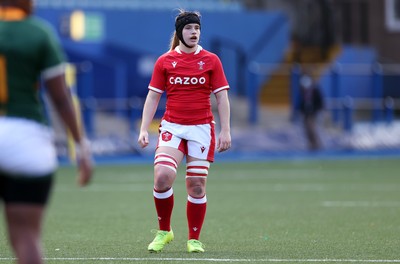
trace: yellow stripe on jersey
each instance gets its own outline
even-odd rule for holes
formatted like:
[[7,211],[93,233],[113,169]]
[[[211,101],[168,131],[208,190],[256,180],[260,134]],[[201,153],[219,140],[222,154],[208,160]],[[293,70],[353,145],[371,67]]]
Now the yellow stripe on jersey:
[[5,57],[0,55],[0,103],[6,103],[8,99],[7,78],[6,71],[6,62]]

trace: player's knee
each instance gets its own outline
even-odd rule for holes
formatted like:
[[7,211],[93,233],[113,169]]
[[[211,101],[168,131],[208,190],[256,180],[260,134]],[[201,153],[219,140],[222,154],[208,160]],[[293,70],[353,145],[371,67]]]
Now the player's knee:
[[205,186],[209,168],[210,164],[208,161],[192,161],[187,164],[186,177],[188,193],[192,196],[195,197],[200,197],[204,195],[205,193]]
[[172,177],[176,175],[176,172],[175,172],[170,169],[163,166],[157,165],[155,165],[154,169],[154,173],[155,179],[163,178],[167,178]]
[[178,166],[177,162],[174,158],[174,157],[168,154],[164,153],[159,153],[155,155],[154,167],[154,171],[155,185],[161,187],[169,186],[175,177],[177,172],[177,166]]
[[190,187],[188,191],[188,194],[193,197],[201,197],[205,195],[205,187],[206,186],[198,184],[200,185],[195,185]]
[[160,176],[155,176],[154,181],[154,188],[158,191],[165,191],[171,188],[173,184],[174,181],[174,177],[169,175],[163,174]]

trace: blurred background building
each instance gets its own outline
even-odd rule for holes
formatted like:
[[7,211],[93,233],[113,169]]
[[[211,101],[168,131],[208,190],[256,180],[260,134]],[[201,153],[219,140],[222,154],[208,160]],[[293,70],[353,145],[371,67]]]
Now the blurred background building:
[[[299,80],[305,71],[310,72],[320,88],[325,100],[325,107],[317,122],[322,144],[320,152],[354,151],[386,153],[400,150],[400,50],[396,47],[400,42],[400,0],[219,0],[68,0],[36,0],[36,14],[55,26],[73,69],[70,84],[77,93],[81,102],[85,125],[97,155],[147,155],[136,147],[137,131],[143,104],[154,63],[157,57],[168,50],[169,41],[174,29],[174,18],[180,8],[200,11],[203,16],[201,46],[219,55],[231,86],[233,153],[268,153],[272,154],[303,153],[307,150],[307,144],[296,106],[299,100]],[[65,138],[60,131],[58,137],[60,156],[65,154]],[[152,130],[155,138],[158,128],[156,121]],[[161,117],[163,103],[157,116]]]

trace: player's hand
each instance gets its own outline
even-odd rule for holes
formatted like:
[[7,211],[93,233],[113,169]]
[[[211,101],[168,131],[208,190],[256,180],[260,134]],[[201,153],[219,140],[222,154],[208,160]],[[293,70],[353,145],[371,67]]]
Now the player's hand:
[[141,131],[138,138],[138,144],[143,148],[147,147],[149,143],[149,136],[147,131]]
[[86,186],[90,181],[92,177],[93,173],[93,164],[91,152],[89,143],[87,140],[83,140],[83,141],[78,147],[77,160],[78,168],[78,172],[77,181],[80,187],[81,186]]
[[218,138],[217,149],[218,152],[222,152],[228,150],[231,146],[231,136],[229,132],[225,131],[221,131]]

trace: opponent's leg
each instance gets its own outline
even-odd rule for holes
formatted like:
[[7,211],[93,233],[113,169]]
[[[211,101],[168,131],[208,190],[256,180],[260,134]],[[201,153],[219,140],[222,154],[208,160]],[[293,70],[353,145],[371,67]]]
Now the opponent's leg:
[[8,233],[12,248],[17,258],[18,264],[39,264],[43,263],[42,259],[41,232],[42,223],[45,209],[49,196],[52,184],[52,176],[50,175],[39,179],[32,179],[4,178],[5,189],[3,194],[5,203],[5,213],[8,230]]
[[5,209],[10,241],[13,249],[18,260],[18,264],[39,264],[43,263],[42,260],[41,235],[41,225],[44,211],[44,207],[40,205],[16,204],[6,205]]

